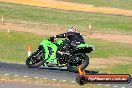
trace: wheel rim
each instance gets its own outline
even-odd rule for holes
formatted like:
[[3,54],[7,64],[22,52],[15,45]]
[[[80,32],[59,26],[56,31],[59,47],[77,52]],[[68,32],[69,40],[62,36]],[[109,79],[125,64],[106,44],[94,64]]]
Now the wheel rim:
[[27,62],[29,65],[33,65],[38,63],[42,60],[42,56],[39,56],[39,59],[37,59],[33,58],[34,55],[30,57],[29,58]]

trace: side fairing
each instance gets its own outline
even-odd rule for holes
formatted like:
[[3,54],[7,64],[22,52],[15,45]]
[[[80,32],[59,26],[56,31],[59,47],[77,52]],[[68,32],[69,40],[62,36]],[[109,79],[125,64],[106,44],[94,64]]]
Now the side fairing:
[[94,46],[89,44],[80,44],[76,47],[79,48],[89,47],[93,47],[94,49]]
[[55,64],[57,64],[56,56],[57,46],[50,41],[46,39],[44,40],[39,44],[43,46],[45,52],[44,53],[44,60],[46,60],[46,62],[51,62]]
[[63,42],[63,40],[60,40],[56,41],[56,44],[61,45]]
[[94,47],[92,45],[86,44],[80,44],[76,47],[76,51],[75,49],[74,53],[89,53],[94,50]]

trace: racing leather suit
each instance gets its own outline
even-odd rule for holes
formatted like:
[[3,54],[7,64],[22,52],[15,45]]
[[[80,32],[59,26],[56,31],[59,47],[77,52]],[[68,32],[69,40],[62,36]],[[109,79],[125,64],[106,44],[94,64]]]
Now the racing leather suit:
[[[81,43],[85,43],[84,40],[84,39],[80,33],[74,32],[68,32],[66,33],[60,34],[53,37],[51,38],[68,38],[66,39],[65,40],[65,45],[64,43],[65,49],[67,49],[71,48]],[[67,41],[67,39],[68,39],[68,40]]]

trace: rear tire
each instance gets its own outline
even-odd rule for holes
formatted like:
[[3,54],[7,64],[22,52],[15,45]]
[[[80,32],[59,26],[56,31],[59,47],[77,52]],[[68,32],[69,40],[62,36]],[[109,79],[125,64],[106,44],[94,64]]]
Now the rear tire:
[[76,82],[80,85],[84,85],[86,82],[86,78],[84,76],[80,76],[80,75],[76,77]]

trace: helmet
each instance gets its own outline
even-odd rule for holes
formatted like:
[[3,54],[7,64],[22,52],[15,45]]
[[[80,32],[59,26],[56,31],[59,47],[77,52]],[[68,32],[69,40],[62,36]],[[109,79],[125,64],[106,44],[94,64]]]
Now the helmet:
[[70,27],[72,28],[69,28],[67,32],[77,32],[77,31],[75,27]]

